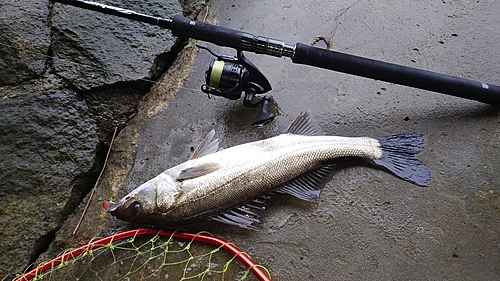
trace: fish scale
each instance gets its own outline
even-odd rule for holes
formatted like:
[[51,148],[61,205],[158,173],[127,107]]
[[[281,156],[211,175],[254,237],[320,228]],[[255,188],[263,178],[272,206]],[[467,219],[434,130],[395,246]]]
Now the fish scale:
[[[181,205],[188,203],[199,204],[206,198],[206,194],[220,192],[217,196],[226,196],[240,202],[233,194],[236,190],[242,190],[242,198],[254,197],[261,193],[269,186],[277,186],[285,183],[290,179],[316,167],[322,163],[346,156],[372,159],[380,154],[379,144],[372,139],[362,138],[316,137],[305,137],[298,135],[285,135],[253,143],[249,148],[245,145],[236,146],[228,149],[216,157],[207,156],[198,160],[208,162],[216,162],[220,159],[230,159],[226,156],[233,155],[232,160],[227,163],[222,162],[218,163],[221,167],[227,164],[227,169],[222,169],[213,174],[203,176],[183,182],[182,186],[195,192],[185,194],[177,203]],[[284,138],[294,139],[286,146],[276,144],[281,143]],[[265,158],[261,158],[262,154],[258,152],[273,151]],[[234,151],[243,152],[235,155]],[[207,202],[213,201],[208,197]],[[296,150],[292,147],[301,147]]]

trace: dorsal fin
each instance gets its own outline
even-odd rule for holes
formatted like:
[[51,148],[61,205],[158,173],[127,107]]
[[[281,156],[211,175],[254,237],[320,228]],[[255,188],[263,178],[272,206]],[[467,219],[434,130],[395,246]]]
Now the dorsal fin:
[[314,136],[320,136],[325,135],[323,131],[317,124],[311,116],[309,112],[301,112],[290,125],[286,131],[286,133],[303,135]]
[[286,183],[280,187],[275,190],[276,192],[289,194],[294,196],[300,199],[309,201],[313,202],[317,202],[319,198],[321,191],[330,177],[335,168],[335,164],[328,164],[320,166],[319,168],[303,174]]
[[196,148],[193,153],[189,159],[190,160],[198,158],[217,152],[219,144],[218,139],[216,139],[212,141],[213,136],[215,135],[215,131],[211,130],[207,135],[200,143]]

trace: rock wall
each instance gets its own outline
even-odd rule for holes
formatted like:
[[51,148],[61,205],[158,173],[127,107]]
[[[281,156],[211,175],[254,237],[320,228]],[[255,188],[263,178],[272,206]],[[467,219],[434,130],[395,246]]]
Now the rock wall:
[[[0,85],[0,196],[0,220],[2,224],[0,246],[0,279],[8,278],[14,273],[20,272],[33,263],[41,252],[45,251],[63,222],[72,213],[95,183],[114,128],[122,129],[135,114],[139,101],[152,85],[169,66],[181,47],[168,30],[49,1],[19,0],[9,0],[0,2]],[[114,0],[99,2],[149,14],[171,17],[182,12],[181,4],[177,1],[146,1]]]

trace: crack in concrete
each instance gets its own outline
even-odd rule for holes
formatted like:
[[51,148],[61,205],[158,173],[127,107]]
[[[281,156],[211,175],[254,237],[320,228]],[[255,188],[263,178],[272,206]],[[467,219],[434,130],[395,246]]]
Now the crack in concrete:
[[340,19],[346,15],[352,8],[359,4],[362,0],[356,0],[350,5],[346,7],[341,9],[338,14],[334,17],[335,26],[333,28],[332,32],[330,32],[330,37],[329,35],[330,41],[329,39],[329,44],[327,44],[329,47],[334,46],[334,41],[335,35],[339,26],[341,25]]

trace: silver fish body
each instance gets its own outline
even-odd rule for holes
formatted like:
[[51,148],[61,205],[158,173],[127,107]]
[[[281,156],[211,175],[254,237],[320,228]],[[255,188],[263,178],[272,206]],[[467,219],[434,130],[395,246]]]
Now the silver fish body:
[[[430,172],[413,156],[420,151],[421,135],[417,134],[392,135],[381,140],[365,137],[355,138],[320,135],[319,128],[306,113],[299,116],[286,133],[272,138],[236,146],[216,152],[218,144],[217,140],[211,141],[213,130],[196,150],[190,160],[167,170],[137,188],[117,203],[110,202],[105,204],[105,208],[120,219],[147,223],[158,226],[178,225],[210,218],[222,222],[248,228],[254,228],[254,224],[258,222],[266,203],[266,195],[271,191],[291,194],[301,199],[316,202],[322,189],[335,167],[335,161],[346,157],[363,159],[385,167],[407,180],[423,186],[430,177]],[[385,159],[390,154],[383,149],[387,138],[392,139],[391,150],[403,143],[403,147],[409,151],[394,154],[388,163]],[[403,165],[403,170],[399,172],[390,167]],[[404,165],[408,158],[409,164],[410,172]]]

